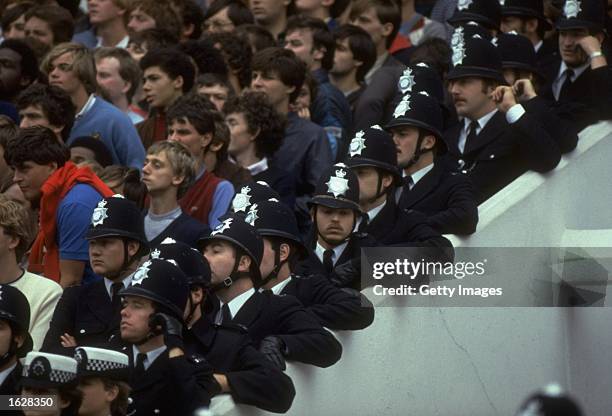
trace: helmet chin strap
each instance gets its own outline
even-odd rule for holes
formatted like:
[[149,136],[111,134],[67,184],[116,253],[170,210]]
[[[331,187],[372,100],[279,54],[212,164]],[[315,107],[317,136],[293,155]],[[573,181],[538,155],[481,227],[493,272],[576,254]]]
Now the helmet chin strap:
[[241,278],[247,277],[250,275],[245,272],[238,272],[239,262],[239,258],[241,257],[237,255],[232,271],[222,282],[216,283],[212,283],[210,286],[210,291],[213,293],[223,289],[228,288],[237,280]]
[[419,132],[419,135],[417,140],[415,152],[413,156],[403,168],[404,169],[411,167],[418,162],[418,161],[422,155],[427,153],[433,151],[433,148],[426,149],[422,149],[421,146],[425,136],[422,132]]
[[279,273],[282,266],[289,260],[287,259],[280,261],[280,245],[281,243],[277,241],[272,241],[272,249],[274,252],[274,266],[272,270],[267,277],[261,279],[261,287],[265,286],[269,282],[272,280],[277,279]]
[[119,270],[115,272],[107,273],[106,277],[110,280],[114,281],[119,278],[120,278],[122,273],[127,270],[129,266],[134,259],[129,256],[128,249],[128,243],[126,238],[122,238],[123,246],[123,262]]

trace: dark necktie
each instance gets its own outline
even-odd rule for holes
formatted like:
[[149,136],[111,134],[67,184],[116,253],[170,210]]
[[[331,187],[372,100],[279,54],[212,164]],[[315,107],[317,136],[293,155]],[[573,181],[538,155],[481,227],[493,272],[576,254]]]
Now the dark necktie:
[[111,285],[112,300],[111,298],[113,313],[117,313],[120,312],[121,308],[121,298],[119,294],[119,293],[124,287],[122,282],[116,282]]
[[568,69],[564,72],[565,76],[565,79],[560,91],[558,101],[568,101],[569,91],[572,85],[572,77],[574,76],[574,72],[572,69]]
[[365,233],[369,222],[369,217],[367,213],[361,216],[361,221],[358,227],[357,232],[360,233]]
[[414,181],[410,175],[406,175],[408,176],[404,176],[402,180],[404,187],[406,188],[405,191],[410,191],[414,185]]
[[469,127],[468,133],[466,139],[463,152],[461,153],[465,153],[467,149],[470,142],[474,143],[477,137],[477,129],[479,125],[477,121],[472,121]]
[[221,309],[222,313],[222,323],[228,324],[227,323],[231,322],[232,318],[231,312],[229,307],[228,304],[224,304]]
[[331,274],[331,273],[333,269],[333,263],[332,259],[334,252],[332,249],[328,249],[324,251],[323,256],[323,264],[325,271],[327,274]]
[[145,371],[144,364],[145,359],[147,358],[146,354],[140,352],[137,356],[136,363],[134,371],[134,375],[137,377],[142,375]]

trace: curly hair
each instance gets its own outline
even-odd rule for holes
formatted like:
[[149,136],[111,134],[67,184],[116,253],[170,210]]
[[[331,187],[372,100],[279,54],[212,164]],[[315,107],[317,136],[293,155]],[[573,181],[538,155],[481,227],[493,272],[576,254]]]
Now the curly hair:
[[20,129],[15,138],[7,143],[4,156],[7,164],[12,167],[20,167],[26,162],[30,161],[40,165],[44,165],[55,162],[58,167],[63,167],[70,157],[70,151],[64,144],[60,142],[53,131],[46,127],[38,126]]
[[251,47],[247,36],[229,32],[208,34],[208,38],[214,43],[220,45],[220,49],[230,69],[237,73],[238,80],[241,88],[245,88],[249,86],[251,81],[251,62],[253,55]]
[[254,134],[260,131],[255,140],[256,153],[257,157],[272,157],[282,144],[286,122],[285,118],[280,114],[276,110],[269,102],[265,93],[247,91],[241,95],[228,100],[224,106],[224,113],[227,115],[234,113],[240,113],[244,115],[249,133]]
[[167,120],[169,124],[176,120],[186,119],[193,125],[199,134],[205,134],[210,133],[215,134],[214,113],[216,113],[216,109],[212,103],[206,98],[192,92],[179,97],[167,110]]
[[22,259],[30,245],[34,236],[34,232],[28,211],[24,206],[14,201],[10,200],[7,196],[0,194],[0,227],[2,227],[4,234],[18,239],[19,242],[15,249],[16,258],[18,262]]
[[181,43],[178,47],[178,49],[191,57],[197,66],[199,74],[213,73],[221,76],[226,80],[228,73],[228,69],[222,53],[217,49],[214,46],[210,39],[196,40],[191,40],[191,39]]

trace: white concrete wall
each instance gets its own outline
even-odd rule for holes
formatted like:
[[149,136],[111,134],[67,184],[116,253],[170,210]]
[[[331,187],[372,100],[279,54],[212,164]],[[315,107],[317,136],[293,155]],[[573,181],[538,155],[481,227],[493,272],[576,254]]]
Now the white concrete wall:
[[[328,369],[289,364],[288,372],[296,384],[297,395],[289,415],[368,415],[473,416],[512,415],[528,393],[552,381],[559,382],[578,397],[588,416],[607,416],[612,414],[612,311],[608,308],[467,308],[403,307],[407,299],[375,299],[370,291],[364,291],[378,307],[374,324],[364,331],[335,333],[345,348],[342,361]],[[468,238],[450,237],[456,247],[560,247],[567,246],[604,247],[598,255],[606,266],[607,249],[610,245],[612,224],[612,186],[610,180],[612,153],[612,123],[602,123],[583,131],[577,150],[563,159],[556,171],[546,175],[526,173],[480,207],[481,220],[476,234]],[[267,413],[247,406],[235,406],[227,396],[215,399],[212,409],[216,415],[261,415]],[[503,284],[511,290],[523,291],[533,289],[531,274],[517,273],[515,280]],[[528,258],[514,267],[538,268],[550,263],[551,259]]]

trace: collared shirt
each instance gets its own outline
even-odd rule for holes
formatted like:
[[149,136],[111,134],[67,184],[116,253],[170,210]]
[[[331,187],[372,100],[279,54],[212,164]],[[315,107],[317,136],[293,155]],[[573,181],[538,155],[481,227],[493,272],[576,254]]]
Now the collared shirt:
[[[384,208],[386,204],[386,199],[382,204],[368,211],[366,214],[368,218],[368,222],[371,222],[380,212]],[[364,217],[360,216],[357,219],[354,229],[356,231],[359,227],[362,222],[363,218]]]
[[387,58],[388,58],[389,54],[390,53],[386,52],[385,53],[378,57],[372,67],[365,76],[365,80],[366,84],[369,84],[374,74],[380,69]]
[[[433,169],[434,165],[433,162],[410,175],[413,183],[409,186],[409,190],[412,190],[418,181],[419,181],[428,173]],[[395,199],[396,203],[398,203],[402,194],[404,190],[404,186],[398,186],[395,192]],[[404,171],[402,171],[402,177],[404,178],[409,175]]]
[[13,365],[2,371],[0,371],[0,385],[2,385],[9,375],[15,368],[17,364],[18,363],[13,364]]
[[[348,244],[348,241],[345,241],[345,242],[333,248],[332,262],[334,266],[339,258]],[[315,250],[315,253],[320,261],[323,263],[323,259],[324,253],[326,249],[319,244],[319,242],[317,242]]]
[[90,94],[89,98],[88,99],[83,107],[75,116],[75,120],[85,115],[93,106],[95,104],[96,98],[94,94]]
[[539,51],[543,44],[543,40],[540,40],[539,42],[534,45],[534,49],[536,53]]
[[560,95],[561,89],[566,79],[565,70],[569,69],[573,70],[573,75],[570,81],[574,82],[590,65],[590,60],[581,66],[573,68],[569,68],[564,61],[562,61],[560,67],[557,77],[553,83],[552,87],[554,96],[557,101]]
[[[230,310],[231,315],[233,319],[238,313],[242,307],[255,292],[255,288],[250,288],[250,289],[229,301],[227,304]],[[216,316],[215,323],[220,324],[222,321],[222,314],[221,307],[225,304],[220,300],[220,309]]]
[[[461,131],[459,136],[458,147],[462,154],[465,148],[467,136],[468,136],[472,120],[466,117],[464,120],[464,126]],[[476,134],[479,134],[486,125],[490,120],[497,112],[499,110],[495,109],[489,113],[488,113],[476,121],[478,125],[476,129]]]
[[[115,282],[105,277],[104,278],[104,283],[108,294],[112,301],[112,286]],[[122,280],[123,287],[125,288],[129,287],[130,284],[132,280],[134,273],[133,273],[128,276]]]
[[[129,40],[129,36],[126,35],[122,40],[117,43],[114,47],[119,48],[126,49],[128,46]],[[102,47],[102,37],[96,37],[97,41],[96,48]]]
[[273,287],[270,290],[276,295],[280,295],[283,290],[291,280],[291,277],[288,277],[288,278],[277,284]]
[[[145,371],[149,368],[152,364],[167,348],[164,344],[163,346],[145,353],[146,357],[143,364]],[[137,357],[140,352],[134,344],[133,348],[134,366],[136,363]]]
[[264,158],[260,160],[260,161],[248,166],[247,168],[252,176],[254,176],[258,174],[267,170],[269,166],[268,164],[268,160],[265,156]]

